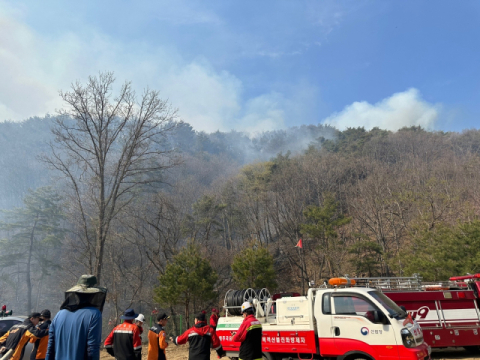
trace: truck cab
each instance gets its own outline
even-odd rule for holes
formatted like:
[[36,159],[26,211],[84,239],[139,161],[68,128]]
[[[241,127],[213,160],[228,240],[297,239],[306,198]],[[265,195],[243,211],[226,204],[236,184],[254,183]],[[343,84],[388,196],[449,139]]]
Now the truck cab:
[[[423,341],[423,334],[418,324],[392,301],[378,290],[365,288],[345,288],[339,287],[327,288],[309,289],[307,296],[283,297],[274,302],[270,299],[251,299],[256,307],[256,317],[262,324],[262,348],[266,359],[275,360],[288,357],[306,360],[316,358],[361,359],[422,359],[429,356],[429,347]],[[217,333],[228,357],[237,358],[240,344],[232,342],[231,338],[244,319],[240,316],[228,316],[229,310],[232,306],[226,303],[227,316],[220,318],[217,328]]]

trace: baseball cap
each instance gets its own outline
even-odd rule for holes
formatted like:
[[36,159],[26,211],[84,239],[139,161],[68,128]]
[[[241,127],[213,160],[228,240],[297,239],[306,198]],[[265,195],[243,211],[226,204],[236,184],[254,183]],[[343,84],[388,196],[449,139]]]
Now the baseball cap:
[[37,312],[33,312],[27,317],[30,318],[40,318],[41,316],[41,314]]
[[50,310],[46,309],[44,310],[42,310],[40,314],[41,316],[42,317],[51,318],[51,314]]
[[163,312],[164,313],[159,313],[157,316],[157,321],[163,320],[165,319],[169,319],[170,317],[171,316],[167,316],[167,314]]

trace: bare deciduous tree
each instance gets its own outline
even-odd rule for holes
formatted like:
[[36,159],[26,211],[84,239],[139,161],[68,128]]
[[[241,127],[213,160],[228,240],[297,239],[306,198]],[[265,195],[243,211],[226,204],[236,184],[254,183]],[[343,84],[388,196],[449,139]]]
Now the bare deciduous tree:
[[171,108],[167,101],[161,99],[158,92],[148,89],[138,98],[129,81],[122,85],[116,98],[112,95],[115,78],[112,73],[100,73],[98,77],[89,77],[87,84],[76,83],[71,85],[71,90],[59,93],[67,106],[61,111],[52,130],[56,140],[51,145],[51,154],[42,158],[49,166],[59,171],[69,186],[73,201],[71,205],[75,207],[84,240],[90,253],[85,255],[89,269],[100,282],[106,242],[109,236],[111,223],[123,208],[130,203],[137,193],[148,186],[161,181],[162,171],[179,163],[165,144],[166,134],[176,126],[177,112]]

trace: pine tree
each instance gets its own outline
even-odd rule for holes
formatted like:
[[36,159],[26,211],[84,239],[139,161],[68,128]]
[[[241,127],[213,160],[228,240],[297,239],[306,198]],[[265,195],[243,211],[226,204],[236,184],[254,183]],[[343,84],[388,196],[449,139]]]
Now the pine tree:
[[55,266],[48,253],[54,246],[59,245],[63,235],[63,230],[61,226],[62,214],[60,203],[61,199],[51,187],[42,187],[28,193],[23,201],[25,206],[8,211],[3,211],[4,221],[0,222],[0,229],[6,232],[8,236],[0,241],[0,267],[12,266],[21,262],[21,266],[24,270],[27,290],[27,301],[26,308],[27,312],[32,311],[32,279],[34,273],[41,276],[48,274],[48,270]]
[[212,268],[208,260],[202,257],[198,246],[190,242],[186,247],[181,250],[166,267],[165,271],[159,278],[160,285],[155,289],[155,295],[154,300],[163,305],[171,307],[180,304],[184,305],[185,311],[185,318],[187,327],[189,327],[189,321],[190,307],[192,303],[211,301],[217,296],[213,289],[218,277],[216,273]]
[[273,256],[269,253],[268,249],[262,246],[257,241],[250,244],[242,251],[235,256],[231,266],[234,280],[241,288],[266,288],[275,289],[277,285],[275,278],[276,276],[274,266]]
[[332,194],[326,194],[322,206],[310,206],[305,209],[304,214],[306,222],[300,226],[302,233],[307,235],[316,241],[318,249],[323,253],[328,269],[330,277],[337,275],[337,270],[338,264],[336,264],[335,257],[337,251],[345,246],[339,240],[337,229],[351,222],[351,218],[345,216],[339,211],[337,202]]

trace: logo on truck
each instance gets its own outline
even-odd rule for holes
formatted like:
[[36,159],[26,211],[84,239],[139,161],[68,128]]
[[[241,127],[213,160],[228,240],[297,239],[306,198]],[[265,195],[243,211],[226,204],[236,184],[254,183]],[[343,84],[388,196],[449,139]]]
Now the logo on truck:
[[369,329],[366,327],[362,327],[361,330],[362,335],[366,336],[367,335],[369,334]]

